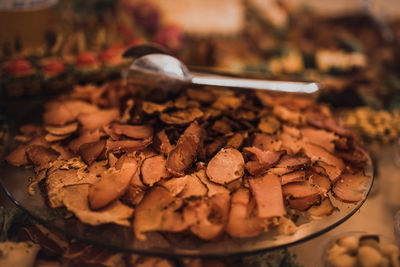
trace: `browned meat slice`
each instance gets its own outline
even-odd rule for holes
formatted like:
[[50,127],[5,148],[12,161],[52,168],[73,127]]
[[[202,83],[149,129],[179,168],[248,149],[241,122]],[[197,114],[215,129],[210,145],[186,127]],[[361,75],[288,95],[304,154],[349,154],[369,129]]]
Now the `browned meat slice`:
[[229,210],[229,202],[230,196],[222,194],[223,195],[216,195],[210,199],[209,203],[200,200],[188,203],[190,204],[185,207],[184,214],[186,221],[194,221],[190,227],[190,231],[202,239],[206,240],[210,240],[216,238],[224,232],[224,228],[228,218]]
[[281,143],[281,148],[287,152],[287,154],[292,155],[294,155],[298,153],[301,149],[303,145],[303,142],[297,138],[290,135],[286,133],[282,133],[278,136]]
[[205,154],[204,161],[209,160],[207,159],[215,155],[219,150],[225,146],[226,142],[226,137],[224,136],[217,136],[212,142],[205,145]]
[[249,179],[250,188],[255,198],[257,205],[258,216],[261,218],[265,218],[276,217],[286,214],[286,211],[284,207],[281,182],[278,176],[271,174],[266,174],[261,177],[253,178]]
[[277,132],[280,129],[281,125],[280,121],[278,120],[273,116],[268,116],[260,119],[260,121],[258,125],[258,129],[263,132],[269,134],[273,134]]
[[199,108],[188,108],[190,109],[180,110],[175,111],[168,113],[162,113],[160,116],[160,120],[167,124],[178,125],[185,125],[190,123],[196,120],[196,119],[200,119],[204,114]]
[[204,130],[196,121],[192,123],[185,129],[184,134],[185,135],[192,135],[198,138],[199,139],[199,143],[203,142],[204,137],[205,135]]
[[307,122],[311,125],[313,126],[331,131],[339,135],[340,136],[352,137],[353,135],[351,131],[339,125],[334,118],[325,116],[324,114],[311,112],[313,113],[307,113]]
[[348,152],[339,151],[335,153],[340,157],[347,163],[353,167],[362,169],[367,164],[369,160],[369,156],[367,151],[366,151],[362,148],[358,146],[355,146],[354,151]]
[[195,173],[194,174],[186,175],[186,178],[181,178],[179,179],[183,179],[187,180],[185,186],[181,192],[178,196],[184,199],[187,198],[194,197],[198,197],[207,195],[207,190],[206,186],[202,183]]
[[253,154],[256,158],[256,160],[253,160],[246,163],[246,168],[249,173],[253,175],[259,175],[264,173],[270,168],[277,162],[278,162],[280,158],[284,152],[282,151],[276,152],[278,151],[263,151],[256,147],[245,147],[244,150],[249,152]]
[[98,225],[112,223],[118,224],[124,226],[130,226],[129,218],[132,217],[134,210],[131,208],[123,204],[118,199],[103,209],[95,211],[90,210],[88,200],[89,188],[89,184],[81,184],[77,185],[66,186],[62,190],[64,195],[63,199],[63,203],[68,210],[74,213],[79,220],[87,224],[94,225]]
[[[328,164],[322,161],[318,161],[316,167],[319,168],[316,172],[328,176],[332,182],[335,182],[340,176],[342,172],[341,170],[334,166]],[[322,171],[323,169],[323,173]]]
[[147,185],[152,186],[156,183],[160,181],[162,179],[168,178],[170,175],[167,170],[166,167],[166,161],[163,155],[158,155],[156,156],[150,157],[145,159],[142,164],[141,169],[142,181]]
[[155,146],[158,150],[160,152],[166,155],[167,155],[172,151],[174,147],[171,144],[169,138],[166,133],[164,129],[159,132],[156,135],[154,142]]
[[296,138],[301,138],[301,133],[299,129],[298,128],[286,125],[283,125],[282,128],[282,132]]
[[51,144],[51,148],[56,151],[59,155],[59,159],[63,160],[67,160],[72,158],[74,156],[72,152],[68,149],[68,147],[63,146],[57,143],[56,143],[52,145]]
[[109,152],[107,156],[108,162],[108,164],[110,168],[115,167],[116,163],[117,163],[118,159],[115,155],[116,154],[110,153]]
[[297,170],[299,171],[295,171],[282,175],[281,178],[281,184],[283,185],[294,182],[301,182],[306,180],[306,172],[302,170]]
[[[155,186],[147,192],[140,204],[137,206],[133,223],[135,237],[141,240],[146,240],[145,232],[161,230],[168,227],[170,230],[181,231],[188,227],[187,226],[179,215],[169,208],[173,206],[174,198],[168,191],[168,190],[158,186]],[[169,213],[169,218],[165,218],[165,213]],[[162,227],[164,223],[166,227]]]
[[111,129],[116,135],[123,135],[133,139],[149,139],[153,137],[153,129],[151,126],[145,125],[130,125],[118,124],[114,123],[116,124],[112,124]]
[[257,132],[254,136],[253,142],[252,144],[253,146],[265,151],[277,151],[281,150],[281,148],[282,142],[279,140],[274,136],[266,134],[258,133]]
[[301,198],[309,197],[321,194],[320,190],[310,184],[311,183],[305,182],[299,182],[295,183],[290,183],[282,186],[282,190],[284,197]]
[[211,128],[214,131],[220,134],[227,134],[233,131],[232,127],[228,122],[228,121],[222,119],[220,120],[215,121]]
[[231,109],[235,110],[239,108],[242,104],[242,99],[238,97],[230,95],[222,95],[217,98],[217,99],[212,105],[212,107],[221,110],[227,110]]
[[230,193],[230,191],[225,187],[215,183],[211,182],[206,175],[205,171],[206,170],[202,169],[195,173],[195,174],[200,180],[207,188],[208,189],[207,194],[210,198],[211,197],[218,194],[225,194],[229,195]]
[[306,155],[310,158],[312,162],[318,161],[322,161],[328,164],[337,167],[340,171],[344,170],[345,165],[343,161],[320,146],[309,143],[304,143],[303,147]]
[[45,138],[46,141],[50,143],[60,141],[66,139],[71,136],[69,134],[65,135],[60,135],[46,134],[44,138]]
[[62,101],[64,102],[57,101],[51,102],[46,105],[46,110],[43,117],[44,121],[46,125],[63,125],[76,119],[79,114],[84,113],[91,113],[96,112],[100,109],[96,106],[83,101],[77,100],[70,100],[68,101]]
[[61,126],[50,126],[52,125],[45,126],[45,130],[49,133],[53,135],[60,136],[69,135],[75,132],[78,128],[78,123],[76,122],[74,122],[69,124]]
[[242,154],[238,150],[230,148],[222,149],[212,158],[208,164],[206,173],[211,181],[220,184],[225,184],[242,177],[244,173],[244,160]]
[[43,115],[43,120],[45,124],[52,125],[63,125],[74,120],[75,120],[75,118],[72,113],[66,106],[66,105],[60,102],[60,103],[52,105],[51,106],[50,108],[46,108],[46,110],[44,114]]
[[95,142],[100,140],[100,131],[97,129],[93,131],[85,131],[78,137],[70,142],[68,146],[70,150],[76,153],[77,153],[81,145],[85,144],[86,143],[90,143]]
[[108,171],[101,174],[101,179],[95,183],[92,184],[89,189],[89,195],[88,197],[91,209],[100,209],[104,207],[110,203],[124,195],[130,184],[130,182],[133,176],[137,171],[139,165],[135,158],[124,157],[120,159],[121,163],[117,162],[116,167],[118,168],[115,170],[111,169]]
[[302,211],[309,209],[311,206],[319,202],[321,198],[320,195],[309,195],[311,196],[300,198],[290,198],[290,197],[287,199],[288,203],[291,208],[296,209]]
[[[71,160],[69,161],[64,161],[60,162],[59,166],[51,168],[48,172],[47,180],[45,180],[46,184],[48,200],[49,200],[50,207],[55,208],[62,206],[62,202],[63,196],[61,190],[65,186],[76,184],[80,184],[84,183],[89,184],[94,182],[99,179],[94,175],[88,175],[86,171],[80,172],[78,168],[82,168],[84,170],[84,166],[81,162],[81,166],[76,160]],[[77,168],[72,167],[76,166]]]
[[232,196],[231,201],[230,214],[229,212],[228,222],[226,226],[226,230],[228,234],[234,237],[241,237],[239,238],[258,236],[265,228],[263,220],[253,215],[249,204],[250,202],[250,192],[246,189],[241,188],[235,192]]
[[360,201],[364,198],[367,188],[367,183],[369,182],[370,178],[366,176],[361,172],[355,174],[343,174],[336,182],[333,187],[333,192],[335,197],[345,202],[351,203]]
[[301,113],[299,111],[291,110],[283,106],[275,105],[273,108],[273,114],[282,120],[286,121],[292,124],[297,125],[301,124],[305,122],[305,116]]
[[300,130],[304,141],[310,143],[321,146],[322,147],[328,151],[332,153],[335,151],[335,145],[334,143],[338,138],[334,133],[323,130],[316,129],[312,128],[304,128]]
[[86,164],[91,165],[95,160],[99,158],[99,156],[103,153],[104,155],[106,142],[103,138],[102,140],[97,141],[95,142],[82,144],[79,149],[79,153]]
[[109,139],[106,142],[106,148],[107,152],[126,152],[128,153],[138,151],[143,149],[147,147],[151,142],[151,141],[147,139],[143,140],[123,140],[113,141]]
[[190,98],[194,100],[198,101],[201,103],[205,103],[205,104],[213,102],[215,98],[215,96],[211,91],[202,89],[195,89],[189,88],[186,92],[189,97]]
[[329,177],[315,173],[311,172],[308,177],[311,184],[315,186],[324,194],[326,194],[331,188],[331,182],[329,178]]
[[242,133],[236,133],[231,136],[227,141],[225,146],[226,148],[230,148],[239,149],[243,144],[243,143],[248,136],[248,133],[246,132]]
[[50,148],[45,147],[36,145],[32,145],[34,146],[29,146],[26,150],[27,156],[30,161],[35,165],[40,167],[42,169],[50,167],[50,163],[56,160],[58,156],[57,152]]
[[335,208],[332,203],[328,196],[327,198],[323,199],[319,205],[315,205],[308,209],[308,212],[313,216],[319,217],[331,215],[334,212]]
[[104,110],[99,110],[93,113],[83,113],[77,116],[77,120],[81,123],[82,127],[87,130],[94,130],[102,127],[117,119],[119,115],[119,110],[117,109],[106,109]]
[[27,145],[23,144],[20,144],[4,158],[10,164],[18,167],[20,166],[27,165],[29,162],[27,157],[26,154]]
[[284,155],[275,167],[280,168],[286,168],[290,170],[295,170],[302,169],[310,165],[310,159],[306,157]]
[[142,200],[144,196],[145,192],[141,187],[130,185],[126,191],[122,198],[123,201],[127,201],[125,202],[135,206],[139,204]]
[[198,146],[199,140],[196,136],[192,135],[182,135],[179,139],[177,144],[175,148],[169,153],[167,160],[167,167],[168,171],[172,173],[173,175],[180,176],[184,175],[185,171],[190,168],[197,158],[198,150]]
[[171,179],[164,181],[160,182],[159,185],[163,187],[169,191],[173,196],[176,196],[181,193],[184,189],[187,183],[188,177],[190,177],[190,175],[185,175],[187,176],[179,177],[175,177]]
[[172,101],[168,101],[168,102],[162,104],[158,104],[153,102],[143,101],[142,104],[142,108],[144,112],[150,115],[151,115],[157,112],[160,113],[164,112],[167,109],[173,107],[173,105]]

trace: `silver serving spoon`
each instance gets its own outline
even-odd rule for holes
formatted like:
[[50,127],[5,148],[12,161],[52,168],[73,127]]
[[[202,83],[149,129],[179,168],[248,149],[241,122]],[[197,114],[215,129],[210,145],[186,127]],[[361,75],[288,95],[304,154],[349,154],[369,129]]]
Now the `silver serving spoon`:
[[265,80],[238,78],[211,74],[191,72],[188,69],[183,63],[174,57],[166,54],[155,53],[142,56],[136,59],[129,68],[128,73],[128,86],[135,92],[143,91],[143,86],[146,95],[155,93],[155,89],[159,93],[166,95],[169,93],[176,93],[185,87],[192,85],[206,85],[236,88],[263,90],[277,92],[291,93],[312,94],[317,92],[321,86],[314,82],[302,82],[280,81]]

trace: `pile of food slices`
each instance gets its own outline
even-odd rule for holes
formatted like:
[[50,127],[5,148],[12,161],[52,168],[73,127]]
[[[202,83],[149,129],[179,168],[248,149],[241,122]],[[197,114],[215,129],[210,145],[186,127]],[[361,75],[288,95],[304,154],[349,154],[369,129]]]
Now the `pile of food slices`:
[[[299,212],[313,216],[328,216],[337,210],[331,201],[333,197],[347,203],[357,203],[365,197],[365,184],[371,179],[363,174],[369,158],[353,134],[338,123],[328,107],[314,103],[311,99],[288,95],[279,96],[256,92],[209,88],[191,88],[168,100],[156,102],[135,96],[129,91],[125,81],[118,81],[99,86],[76,86],[73,91],[46,104],[42,125],[25,125],[20,128],[21,134],[14,138],[20,143],[6,158],[7,163],[17,166],[32,166],[37,174],[32,184],[40,184],[51,208],[64,207],[86,224],[95,225],[112,223],[133,228],[136,238],[144,240],[148,232],[157,231],[190,233],[204,240],[214,239],[225,233],[233,237],[253,237],[276,227],[280,233],[290,234],[296,231],[295,219]],[[35,193],[33,186],[28,189],[31,194]]]

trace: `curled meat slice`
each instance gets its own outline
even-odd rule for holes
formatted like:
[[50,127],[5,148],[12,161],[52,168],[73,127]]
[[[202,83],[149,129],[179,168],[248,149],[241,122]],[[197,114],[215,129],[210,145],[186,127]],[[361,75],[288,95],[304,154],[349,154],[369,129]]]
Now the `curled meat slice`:
[[141,140],[123,140],[113,141],[109,139],[106,142],[106,148],[108,152],[127,152],[127,153],[141,150],[147,147],[151,142],[151,141],[147,139]]
[[282,186],[282,188],[283,196],[288,197],[297,198],[301,198],[310,197],[315,195],[319,195],[321,194],[320,190],[310,184],[311,183],[305,182],[298,182],[294,183],[290,183]]
[[150,157],[145,159],[142,164],[141,169],[142,181],[147,185],[152,186],[156,183],[160,181],[162,179],[168,178],[170,175],[167,170],[166,167],[166,161],[163,155],[156,155],[156,156]]
[[198,108],[188,108],[190,109],[180,110],[175,111],[168,113],[162,113],[160,116],[160,120],[167,124],[178,125],[186,125],[202,117],[203,117],[204,113]]
[[249,152],[255,155],[256,159],[257,160],[247,162],[246,164],[246,168],[249,173],[253,175],[259,175],[263,173],[264,173],[277,162],[278,162],[280,158],[284,152],[282,151],[276,152],[278,151],[263,151],[256,147],[245,147],[244,150]]
[[59,154],[55,151],[53,149],[41,146],[35,145],[31,146],[30,146],[26,149],[26,153],[28,158],[34,165],[38,166],[42,169],[50,167],[50,163],[56,160]]
[[334,143],[338,138],[334,133],[326,131],[321,129],[308,128],[304,128],[300,130],[304,141],[306,142],[315,144],[320,146],[324,148],[328,151],[332,153],[335,149],[335,145]]
[[287,213],[284,206],[281,183],[279,177],[273,174],[266,174],[261,177],[253,178],[249,179],[250,188],[255,198],[257,205],[258,216],[261,218],[266,218],[282,216]]
[[343,127],[339,125],[335,119],[331,117],[328,117],[321,113],[309,112],[306,117],[309,124],[318,128],[320,128],[328,130],[334,132],[340,136],[351,137],[353,136],[353,134],[350,130]]
[[168,171],[177,176],[184,175],[184,172],[191,167],[194,162],[197,158],[199,138],[193,135],[182,135],[179,139],[177,144],[175,148],[169,153],[167,160],[167,167]]
[[90,130],[94,130],[102,127],[117,119],[119,115],[119,110],[117,109],[108,109],[106,110],[99,110],[93,113],[84,113],[77,116],[77,119],[81,124],[84,129]]
[[304,168],[310,165],[310,159],[306,157],[296,156],[284,155],[275,167],[280,168],[286,168],[290,170],[296,170]]
[[335,197],[345,202],[351,203],[360,201],[364,198],[367,188],[367,184],[370,179],[361,172],[354,174],[343,174],[336,182],[333,187],[333,192]]
[[339,158],[329,152],[320,146],[309,143],[304,143],[303,147],[306,154],[311,160],[313,162],[318,161],[322,161],[332,166],[333,166],[337,167],[340,171],[344,170],[345,165],[342,159]]
[[281,178],[281,184],[283,185],[294,182],[301,182],[306,180],[306,172],[302,170],[298,170],[300,171],[296,171],[282,175]]
[[43,116],[43,119],[46,125],[63,125],[76,119],[79,114],[84,113],[91,113],[96,112],[99,110],[97,106],[83,101],[77,100],[71,100],[67,101],[61,101],[63,102],[57,101],[51,102],[45,106],[46,111]]
[[178,196],[184,199],[187,198],[194,197],[198,197],[207,195],[207,188],[200,180],[196,174],[195,172],[194,174],[186,175],[186,179],[185,177],[186,182],[185,186],[181,192]]
[[84,131],[80,136],[75,139],[72,140],[68,145],[69,149],[74,152],[77,153],[81,145],[88,143],[96,142],[100,140],[100,131],[97,129],[93,131]]
[[122,200],[132,205],[138,205],[142,200],[144,196],[145,192],[141,187],[130,185],[126,191],[122,198]]
[[160,152],[167,155],[172,151],[174,147],[171,144],[169,138],[166,133],[164,129],[157,133],[153,143],[158,150]]
[[253,144],[252,142],[253,147],[256,147],[262,150],[267,151],[277,151],[281,150],[281,148],[282,142],[275,136],[270,135],[262,133],[257,133],[254,135]]
[[74,133],[78,128],[78,123],[76,122],[74,122],[69,124],[61,126],[54,126],[48,125],[44,127],[47,132],[53,135],[59,136],[68,135]]
[[309,182],[313,185],[317,187],[323,194],[326,194],[331,188],[331,183],[330,179],[327,176],[314,173],[313,172],[309,174]]
[[122,164],[117,162],[116,166],[121,165],[120,169],[111,169],[108,171],[101,174],[101,179],[95,183],[90,186],[88,200],[89,198],[90,207],[93,209],[99,209],[104,207],[113,201],[120,198],[123,194],[124,195],[130,184],[130,182],[133,176],[137,171],[139,163],[133,158],[125,157],[121,158]]
[[312,216],[319,217],[331,215],[334,212],[335,208],[332,203],[328,196],[322,200],[319,205],[315,205],[308,209],[308,211]]
[[200,180],[207,188],[207,194],[210,198],[211,197],[218,194],[225,194],[229,195],[230,193],[230,191],[226,188],[225,187],[215,183],[211,182],[206,175],[205,171],[206,170],[202,169],[195,173],[195,174]]
[[[151,231],[161,230],[164,219],[164,214],[173,203],[175,198],[168,191],[168,190],[158,186],[155,186],[146,193],[143,199],[138,206],[137,206],[133,223],[134,232],[136,237],[141,240],[145,240],[146,238],[145,233]],[[181,228],[176,231],[184,230],[187,226],[184,225],[182,218],[175,216],[175,221],[172,220],[176,227]],[[169,217],[172,219],[172,216]],[[170,222],[171,220],[167,220]]]
[[79,220],[87,224],[94,225],[99,225],[103,224],[112,223],[118,224],[124,226],[130,226],[129,218],[133,215],[134,210],[131,208],[123,204],[118,199],[103,209],[95,211],[90,210],[88,200],[89,188],[89,184],[80,184],[78,185],[74,185],[66,186],[62,189],[64,197],[63,198],[63,203],[68,210],[74,213]]
[[184,189],[187,183],[188,177],[190,177],[190,175],[185,175],[187,176],[179,177],[175,177],[171,179],[164,181],[160,182],[159,185],[163,187],[169,191],[173,196],[175,196],[181,193]]
[[264,220],[253,215],[249,204],[250,202],[250,192],[246,189],[242,188],[234,192],[231,199],[231,204],[228,222],[226,226],[226,230],[228,234],[234,237],[238,237],[242,238],[247,237],[253,237],[258,235],[265,230]]
[[5,160],[10,164],[17,167],[25,165],[27,165],[29,162],[27,157],[26,154],[27,145],[23,144],[19,144],[18,146],[5,157]]
[[289,155],[294,155],[298,153],[301,149],[303,145],[303,143],[301,140],[286,133],[283,133],[279,134],[279,139],[281,142],[281,148],[286,151]]
[[305,120],[304,115],[298,111],[292,110],[289,109],[283,106],[278,105],[274,105],[273,110],[273,114],[275,115],[282,120],[286,121],[295,125],[297,125],[303,123]]
[[105,148],[106,142],[105,140],[100,140],[95,142],[82,144],[79,149],[79,152],[83,160],[86,164],[91,165],[101,154],[105,152]]
[[185,207],[184,214],[186,221],[194,222],[190,227],[190,231],[200,238],[206,240],[210,240],[216,238],[224,232],[224,228],[226,223],[228,219],[229,209],[229,195],[221,194],[223,195],[216,195],[210,199],[209,203],[203,200],[194,201],[189,203],[189,205]]
[[290,196],[287,200],[288,203],[291,208],[303,211],[308,209],[313,205],[320,202],[321,196],[319,195],[311,195],[306,197],[300,198],[292,198]]
[[70,134],[62,135],[56,135],[50,134],[46,134],[44,138],[45,138],[46,141],[50,143],[60,141],[68,138],[69,136],[70,138]]
[[340,176],[342,172],[341,170],[334,166],[333,166],[321,161],[318,161],[317,164],[314,169],[316,172],[328,176],[332,182],[335,182]]
[[148,139],[152,138],[153,134],[153,129],[151,126],[145,125],[132,125],[116,124],[116,123],[111,125],[111,130],[117,135],[123,135],[133,139]]
[[211,181],[220,184],[225,184],[240,178],[244,175],[244,160],[242,154],[238,150],[230,148],[226,149],[222,149],[212,158],[208,164],[206,173]]

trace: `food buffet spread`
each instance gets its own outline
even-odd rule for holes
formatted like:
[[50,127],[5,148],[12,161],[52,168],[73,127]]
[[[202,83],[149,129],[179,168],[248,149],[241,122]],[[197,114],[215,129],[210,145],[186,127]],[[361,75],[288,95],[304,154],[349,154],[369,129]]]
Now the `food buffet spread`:
[[[395,235],[385,228],[385,237],[376,229],[371,233],[341,235],[325,246],[317,263],[305,260],[297,262],[294,254],[319,245],[309,239],[320,240],[341,229],[339,224],[350,225],[354,214],[370,217],[364,210],[375,211],[383,207],[369,208],[370,199],[391,198],[383,204],[389,209],[400,209],[396,196],[400,189],[395,161],[400,161],[400,89],[398,43],[400,39],[400,27],[396,22],[384,25],[365,13],[326,17],[286,1],[221,1],[208,11],[209,1],[191,5],[189,0],[153,1],[125,0],[88,3],[61,1],[57,7],[64,10],[60,25],[49,28],[45,44],[34,48],[25,47],[19,41],[2,43],[1,66],[0,147],[4,160],[0,168],[1,186],[19,209],[1,210],[0,250],[4,256],[0,261],[12,258],[13,251],[30,251],[21,259],[29,262],[71,265],[96,264],[103,266],[293,266],[312,264],[332,266],[398,266],[400,261]],[[228,88],[191,86],[167,95],[155,92],[142,93],[149,88],[133,87],[126,78],[134,58],[122,56],[127,49],[142,44],[152,44],[182,60],[193,70],[234,76],[299,81],[316,81],[323,85],[318,95],[284,94]],[[229,19],[219,24],[221,11],[229,15]],[[391,40],[384,33],[384,26],[392,32]]]

